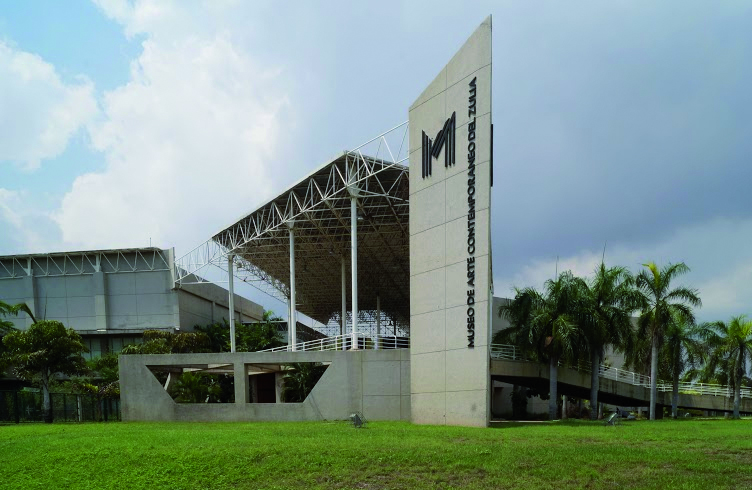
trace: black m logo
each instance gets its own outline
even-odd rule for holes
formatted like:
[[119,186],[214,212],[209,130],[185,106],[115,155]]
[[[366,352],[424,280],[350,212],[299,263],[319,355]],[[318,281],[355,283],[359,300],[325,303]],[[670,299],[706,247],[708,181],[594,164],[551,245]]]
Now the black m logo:
[[438,158],[442,149],[446,144],[445,159],[445,167],[453,166],[455,163],[455,139],[456,119],[454,111],[452,115],[447,121],[432,141],[423,130],[422,135],[422,179],[432,175],[432,160]]

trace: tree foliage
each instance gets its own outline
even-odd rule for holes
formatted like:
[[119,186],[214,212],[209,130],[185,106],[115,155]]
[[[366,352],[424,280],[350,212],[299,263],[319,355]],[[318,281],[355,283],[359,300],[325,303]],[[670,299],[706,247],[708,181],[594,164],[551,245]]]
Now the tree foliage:
[[284,385],[283,386],[282,397],[285,402],[303,402],[319,380],[328,367],[320,363],[305,362],[290,364],[283,378]]
[[3,318],[11,315],[15,316],[22,312],[26,313],[32,320],[32,322],[37,322],[30,308],[25,303],[21,303],[13,305],[4,302],[0,300],[0,337],[4,336],[5,334],[15,330],[13,323]]
[[[284,345],[279,335],[276,322],[281,320],[271,311],[266,311],[261,321],[248,324],[243,324],[239,322],[235,323],[236,346],[236,352],[254,352]],[[228,321],[224,318],[223,321],[203,326],[196,326],[194,330],[208,335],[211,352],[230,352],[230,330]]]
[[16,330],[13,323],[6,318],[10,316],[17,316],[20,312],[24,312],[28,314],[32,321],[36,321],[33,314],[29,308],[25,303],[21,303],[13,305],[4,302],[0,300],[0,375],[8,368],[7,360],[4,360],[4,355],[6,349],[2,340],[5,335]]
[[204,332],[194,332],[190,333],[186,332],[174,333],[166,331],[146,330],[143,335],[143,343],[139,344],[132,344],[123,348],[121,354],[158,354],[181,353],[192,353],[211,352],[211,343],[209,338]]
[[[703,325],[699,326],[693,323],[689,323],[683,316],[672,318],[665,331],[665,337],[659,357],[659,365],[664,367],[668,374],[664,374],[663,379],[670,378],[672,382],[672,417],[677,419],[678,413],[679,382],[682,373],[693,372],[704,359],[705,346],[701,339],[707,336],[707,328]],[[659,368],[659,377],[662,372]]]
[[189,371],[180,375],[171,390],[171,394],[176,402],[181,403],[208,403],[229,402],[229,399],[223,399],[223,394],[227,397],[227,393],[232,391],[222,384],[226,377],[222,375]]
[[498,333],[497,341],[509,341],[536,355],[541,360],[548,360],[550,368],[549,401],[549,419],[555,419],[557,412],[557,382],[558,364],[560,360],[572,360],[578,357],[582,351],[587,349],[587,342],[578,320],[578,313],[581,309],[583,285],[581,279],[574,276],[571,271],[560,274],[555,280],[547,280],[542,293],[533,288],[517,289],[515,297],[510,303],[500,307],[499,314],[510,322],[510,327]]
[[750,382],[747,372],[749,363],[752,358],[752,321],[743,314],[732,318],[727,322],[715,322],[707,325],[709,331],[705,337],[710,350],[710,354],[706,368],[707,374],[716,374],[730,385],[733,391],[734,401],[734,418],[740,418],[740,391],[742,386]]
[[73,392],[77,393],[93,395],[97,400],[108,398],[118,398],[120,395],[118,358],[117,354],[112,353],[86,361],[86,372],[81,376],[76,376],[71,379],[71,387]]
[[52,422],[49,394],[49,384],[55,374],[72,375],[80,374],[86,370],[85,361],[81,354],[88,351],[84,345],[79,334],[72,329],[67,329],[60,321],[43,320],[34,323],[25,331],[15,331],[4,336],[3,340],[6,350],[3,356],[20,378],[30,380],[38,380],[43,390],[45,421]]

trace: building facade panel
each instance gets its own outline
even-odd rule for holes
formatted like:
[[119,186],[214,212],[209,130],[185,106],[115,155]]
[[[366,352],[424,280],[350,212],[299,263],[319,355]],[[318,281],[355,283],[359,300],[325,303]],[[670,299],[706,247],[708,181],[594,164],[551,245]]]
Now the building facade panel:
[[93,280],[93,276],[89,274],[85,275],[73,276],[66,276],[64,279],[66,296],[70,298],[75,297],[88,297],[94,295]]
[[[421,393],[434,393],[446,391],[446,351],[442,351],[411,355],[411,386],[412,394]],[[418,386],[415,387],[416,382]]]
[[411,328],[411,337],[410,335],[411,348],[415,354],[444,351],[446,347],[445,328],[446,316],[443,308],[438,310],[411,316],[411,326],[417,326],[417,328]]
[[89,295],[87,296],[76,296],[68,297],[67,300],[68,318],[88,317],[96,317],[95,308],[94,295]]
[[420,249],[422,253],[410,264],[410,274],[414,275],[430,271],[445,264],[446,238],[445,226],[441,225],[410,235],[410,248]]
[[63,298],[67,297],[66,286],[66,278],[62,276],[43,276],[39,277],[34,277],[35,281],[36,295],[43,303],[45,299],[56,298]]
[[411,326],[415,316],[434,311],[443,310],[445,298],[444,288],[445,284],[445,271],[443,266],[436,269],[420,274],[411,277],[410,284]]
[[122,272],[123,273],[111,274],[107,274],[107,291],[110,296],[129,295],[135,295],[137,291],[136,288],[136,273]]
[[[443,180],[425,188],[410,196],[410,211],[409,226],[411,234],[416,234],[421,232],[444,224],[446,219],[444,206],[446,195],[445,185]],[[409,178],[413,178],[412,170]]]
[[[446,425],[446,391],[435,392],[419,393],[413,392],[410,399],[411,421],[416,424]],[[414,378],[411,377],[411,385]]]

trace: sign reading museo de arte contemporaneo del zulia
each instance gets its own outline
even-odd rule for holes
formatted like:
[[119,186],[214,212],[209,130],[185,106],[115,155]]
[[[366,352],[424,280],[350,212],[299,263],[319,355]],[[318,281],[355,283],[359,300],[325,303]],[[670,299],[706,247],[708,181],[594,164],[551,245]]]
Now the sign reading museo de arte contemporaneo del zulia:
[[475,162],[476,92],[476,77],[469,82],[468,112],[468,146],[467,150],[468,166],[467,192],[468,198],[467,233],[467,251],[468,255],[467,262],[467,330],[468,348],[474,348],[475,336],[475,248]]
[[[468,205],[467,224],[467,296],[466,300],[467,308],[467,330],[468,348],[474,348],[475,338],[475,210],[475,165],[476,133],[476,98],[477,90],[475,77],[469,82],[468,109],[469,122],[467,126],[468,136],[467,158],[468,162],[467,187],[467,201]],[[434,139],[429,138],[423,130],[422,135],[422,179],[432,176],[432,160],[438,158],[442,149],[445,148],[445,167],[449,168],[455,164],[455,146],[456,112],[453,112]]]

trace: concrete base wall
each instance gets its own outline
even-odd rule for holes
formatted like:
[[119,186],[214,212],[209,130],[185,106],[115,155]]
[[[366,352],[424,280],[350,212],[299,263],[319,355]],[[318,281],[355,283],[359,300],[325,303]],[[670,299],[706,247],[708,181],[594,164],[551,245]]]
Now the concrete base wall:
[[[183,354],[155,355],[128,355],[120,357],[121,408],[123,421],[282,421],[345,420],[355,411],[360,411],[369,420],[410,420],[410,380],[409,349],[397,350],[334,351],[314,352]],[[234,365],[236,402],[223,404],[191,404],[175,403],[150,371],[148,366],[179,366],[224,365]],[[284,403],[270,404],[248,403],[248,365],[257,364],[272,365],[287,364],[296,362],[316,362],[331,363],[323,376],[303,403]]]

